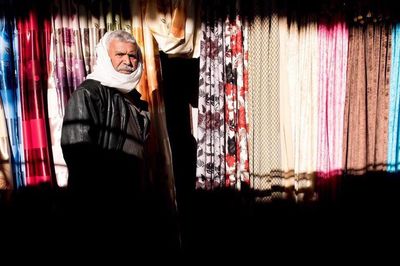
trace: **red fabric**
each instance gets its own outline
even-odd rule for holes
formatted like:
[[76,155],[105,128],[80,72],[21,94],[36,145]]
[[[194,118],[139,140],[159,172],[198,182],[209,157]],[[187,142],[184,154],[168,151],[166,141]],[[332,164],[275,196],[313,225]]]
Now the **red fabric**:
[[48,67],[48,54],[51,30],[50,25],[50,20],[38,14],[38,10],[34,8],[30,8],[25,14],[21,13],[17,18],[19,49],[19,57],[20,71],[19,75],[21,90],[22,119],[23,123],[24,152],[26,161],[26,185],[35,185],[45,182],[52,183],[51,172],[51,165],[49,153],[48,133],[46,125],[45,102],[44,94],[47,89]]

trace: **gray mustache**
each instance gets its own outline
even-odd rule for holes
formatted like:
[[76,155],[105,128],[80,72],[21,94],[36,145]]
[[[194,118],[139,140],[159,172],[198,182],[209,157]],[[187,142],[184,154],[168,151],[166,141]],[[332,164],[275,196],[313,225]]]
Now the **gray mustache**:
[[118,67],[118,71],[128,71],[133,72],[135,69],[132,67],[125,65]]

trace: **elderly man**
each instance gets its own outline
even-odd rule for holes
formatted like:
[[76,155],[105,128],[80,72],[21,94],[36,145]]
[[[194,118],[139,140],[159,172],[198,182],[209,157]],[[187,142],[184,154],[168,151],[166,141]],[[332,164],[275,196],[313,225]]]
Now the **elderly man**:
[[[73,203],[71,207],[72,219],[79,221],[74,228],[82,232],[81,237],[99,246],[103,246],[104,242],[95,240],[108,236],[117,237],[121,243],[127,243],[120,239],[127,237],[127,241],[147,238],[136,237],[138,233],[145,233],[144,227],[146,214],[145,171],[145,144],[149,131],[149,113],[147,109],[147,103],[140,99],[140,94],[135,88],[141,78],[142,70],[142,57],[141,52],[134,38],[127,31],[115,31],[104,34],[96,48],[97,60],[93,71],[71,96],[66,107],[62,130],[61,144],[65,161],[69,170],[68,189]],[[117,243],[107,242],[106,248]]]

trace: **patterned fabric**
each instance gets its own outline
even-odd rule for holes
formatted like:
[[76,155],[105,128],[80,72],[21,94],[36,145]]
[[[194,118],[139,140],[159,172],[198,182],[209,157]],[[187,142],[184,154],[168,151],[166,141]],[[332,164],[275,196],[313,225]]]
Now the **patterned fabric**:
[[202,31],[200,65],[198,122],[198,134],[196,186],[199,188],[212,189],[223,185],[241,190],[242,183],[249,184],[247,141],[246,98],[248,88],[247,59],[248,61],[247,30],[246,25],[242,26],[242,19],[239,13],[239,1],[234,1],[231,12],[226,10],[228,1],[206,1],[202,21]]
[[223,23],[217,7],[209,5],[210,8],[204,9],[204,13],[201,26],[202,33],[201,44],[200,67],[199,88],[197,143],[197,181],[196,186],[202,188],[210,189],[221,186],[225,180],[225,121],[224,112],[225,108],[224,85],[225,75],[223,62],[224,58],[223,35]]
[[229,17],[226,18],[224,25],[225,57],[225,130],[225,138],[226,178],[226,186],[240,189],[242,182],[249,184],[249,171],[247,143],[247,136],[246,105],[245,101],[248,87],[247,72],[247,62],[243,59],[247,58],[248,51],[244,50],[247,39],[244,39],[241,19],[238,8],[239,1],[236,0],[235,21],[231,21]]
[[382,23],[375,23],[371,22],[361,26],[353,25],[349,31],[349,54],[347,72],[347,86],[345,108],[344,138],[343,153],[343,168],[350,174],[363,174],[367,171],[386,170],[387,154],[388,126],[389,107],[388,103],[389,99],[389,77],[391,62],[391,29],[389,25]]
[[[54,2],[52,9],[52,30],[51,51],[49,59],[51,66],[48,84],[48,111],[50,130],[51,135],[53,160],[55,165],[55,173],[58,186],[67,186],[68,172],[62,153],[60,144],[61,130],[65,106],[72,92],[77,88],[84,78],[92,68],[95,58],[95,45],[101,32],[94,27],[87,28],[90,23],[92,16],[84,17],[79,15],[87,13],[87,9],[97,13],[95,8],[91,9],[83,5],[78,5],[75,1],[67,0],[59,0]],[[97,27],[100,24],[96,23]]]
[[321,20],[318,27],[319,49],[319,78],[318,109],[318,138],[317,161],[317,175],[321,178],[330,178],[340,175],[342,171],[342,153],[344,105],[346,90],[346,76],[348,37],[348,31],[346,23],[340,18],[336,18],[333,22],[329,23]]
[[400,133],[399,128],[399,123],[400,87],[400,23],[394,24],[392,35],[392,57],[390,79],[390,104],[389,115],[388,138],[388,144],[387,171],[392,172],[397,172],[400,170],[400,166],[399,145],[400,147],[399,136]]
[[256,191],[256,200],[263,201],[269,201],[283,197],[284,186],[282,178],[281,157],[280,128],[280,117],[279,64],[277,68],[277,62],[279,62],[279,30],[278,15],[274,5],[274,1],[267,2],[259,0],[253,2],[253,9],[251,15],[254,19],[250,25],[249,32],[249,95],[247,103],[248,105],[249,129],[249,154],[251,187]]
[[26,181],[26,176],[24,155],[23,148],[22,127],[20,89],[18,76],[19,70],[18,37],[18,32],[16,26],[15,18],[8,13],[8,15],[1,12],[4,10],[13,10],[8,6],[0,9],[0,80],[0,93],[2,100],[7,126],[11,151],[12,173],[14,177],[14,186],[18,188],[25,185]]

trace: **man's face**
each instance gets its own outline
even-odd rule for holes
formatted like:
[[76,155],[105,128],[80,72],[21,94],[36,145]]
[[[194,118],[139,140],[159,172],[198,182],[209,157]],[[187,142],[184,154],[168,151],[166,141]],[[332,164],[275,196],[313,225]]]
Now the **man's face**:
[[125,42],[114,39],[110,41],[108,53],[111,60],[112,64],[116,71],[125,74],[130,74],[135,71],[138,66],[138,60],[137,45],[129,42]]

